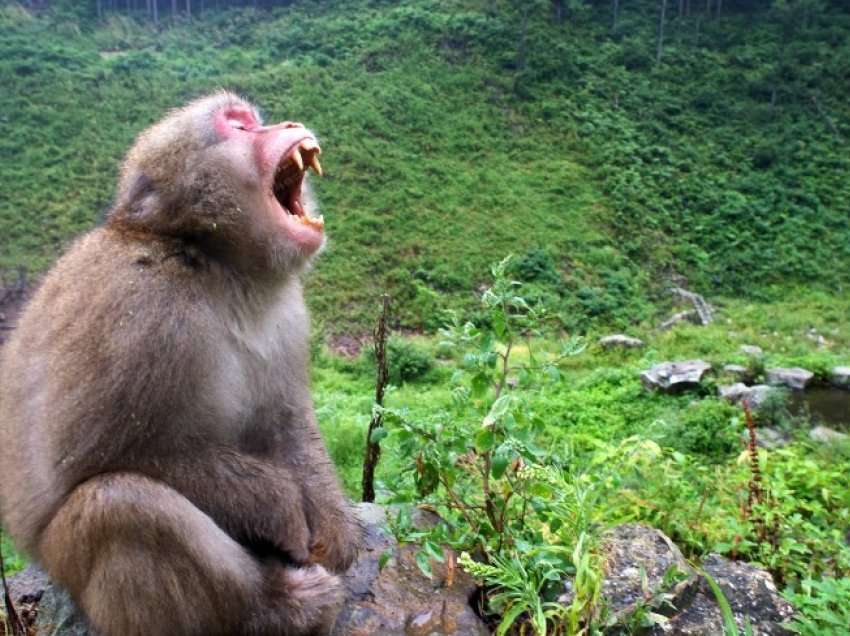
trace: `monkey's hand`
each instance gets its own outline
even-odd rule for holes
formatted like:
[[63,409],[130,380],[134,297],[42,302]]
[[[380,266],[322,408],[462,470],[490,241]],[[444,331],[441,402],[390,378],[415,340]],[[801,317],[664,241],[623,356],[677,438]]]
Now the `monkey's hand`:
[[268,538],[278,550],[285,554],[287,558],[296,564],[305,565],[312,562],[310,551],[311,535],[307,521],[302,508],[295,507],[288,509],[281,505],[274,521],[274,527],[269,529]]
[[313,525],[314,530],[310,542],[309,550],[311,562],[319,564],[333,572],[341,573],[348,569],[356,557],[362,540],[363,528],[356,518],[353,511],[346,506],[344,512],[330,515],[319,523]]

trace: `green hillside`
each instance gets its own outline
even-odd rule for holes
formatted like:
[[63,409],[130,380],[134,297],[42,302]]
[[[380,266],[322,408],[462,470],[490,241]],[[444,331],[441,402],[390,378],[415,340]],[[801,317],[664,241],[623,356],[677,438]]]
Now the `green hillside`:
[[533,297],[544,301],[570,329],[598,322],[624,325],[654,318],[667,283],[684,278],[692,289],[714,296],[779,297],[796,284],[817,285],[838,293],[848,284],[850,251],[850,106],[847,99],[850,51],[850,14],[837,3],[788,2],[746,9],[727,3],[724,14],[679,16],[669,7],[662,59],[656,62],[657,3],[624,2],[613,33],[609,5],[570,4],[561,23],[553,18],[550,3],[410,1],[406,2],[300,2],[270,11],[213,11],[173,25],[164,16],[157,30],[143,17],[109,13],[101,25],[82,3],[55,3],[52,10],[34,14],[8,2],[0,7],[0,268],[42,270],[52,262],[69,238],[92,226],[109,205],[119,160],[136,133],[171,107],[219,86],[239,91],[262,105],[269,120],[298,118],[320,133],[327,176],[316,185],[328,220],[329,248],[317,267],[310,293],[314,312],[331,332],[363,331],[371,321],[376,296],[386,288],[395,296],[399,327],[432,329],[440,324],[438,308],[449,306],[476,312],[475,290],[484,281],[487,265],[510,251],[521,256],[516,274],[534,282]]

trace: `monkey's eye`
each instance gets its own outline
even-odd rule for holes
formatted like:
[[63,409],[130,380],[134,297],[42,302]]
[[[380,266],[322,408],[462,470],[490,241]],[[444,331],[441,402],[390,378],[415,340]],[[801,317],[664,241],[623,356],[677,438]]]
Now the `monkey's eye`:
[[227,122],[232,128],[240,130],[247,130],[245,123],[239,120],[229,119]]

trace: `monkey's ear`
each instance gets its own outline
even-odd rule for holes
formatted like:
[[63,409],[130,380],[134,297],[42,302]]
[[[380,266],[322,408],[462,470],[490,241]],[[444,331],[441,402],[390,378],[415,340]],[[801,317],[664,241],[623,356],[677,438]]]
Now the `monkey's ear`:
[[125,216],[134,219],[142,220],[150,217],[160,210],[161,202],[156,184],[146,174],[139,172],[129,180],[130,185],[125,190],[120,199],[119,208]]

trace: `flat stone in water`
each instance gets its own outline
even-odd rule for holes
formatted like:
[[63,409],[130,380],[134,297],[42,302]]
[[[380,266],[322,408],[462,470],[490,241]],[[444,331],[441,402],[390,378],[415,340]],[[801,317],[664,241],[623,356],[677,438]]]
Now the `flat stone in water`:
[[846,390],[850,390],[850,366],[838,366],[833,368],[830,374],[830,382],[835,386]]
[[847,442],[850,438],[848,435],[824,426],[817,426],[809,431],[809,436],[813,441],[824,444],[842,443]]
[[777,386],[785,386],[794,390],[802,390],[806,389],[814,378],[814,374],[808,370],[796,367],[791,368],[772,368],[766,370],[766,380],[768,385]]

